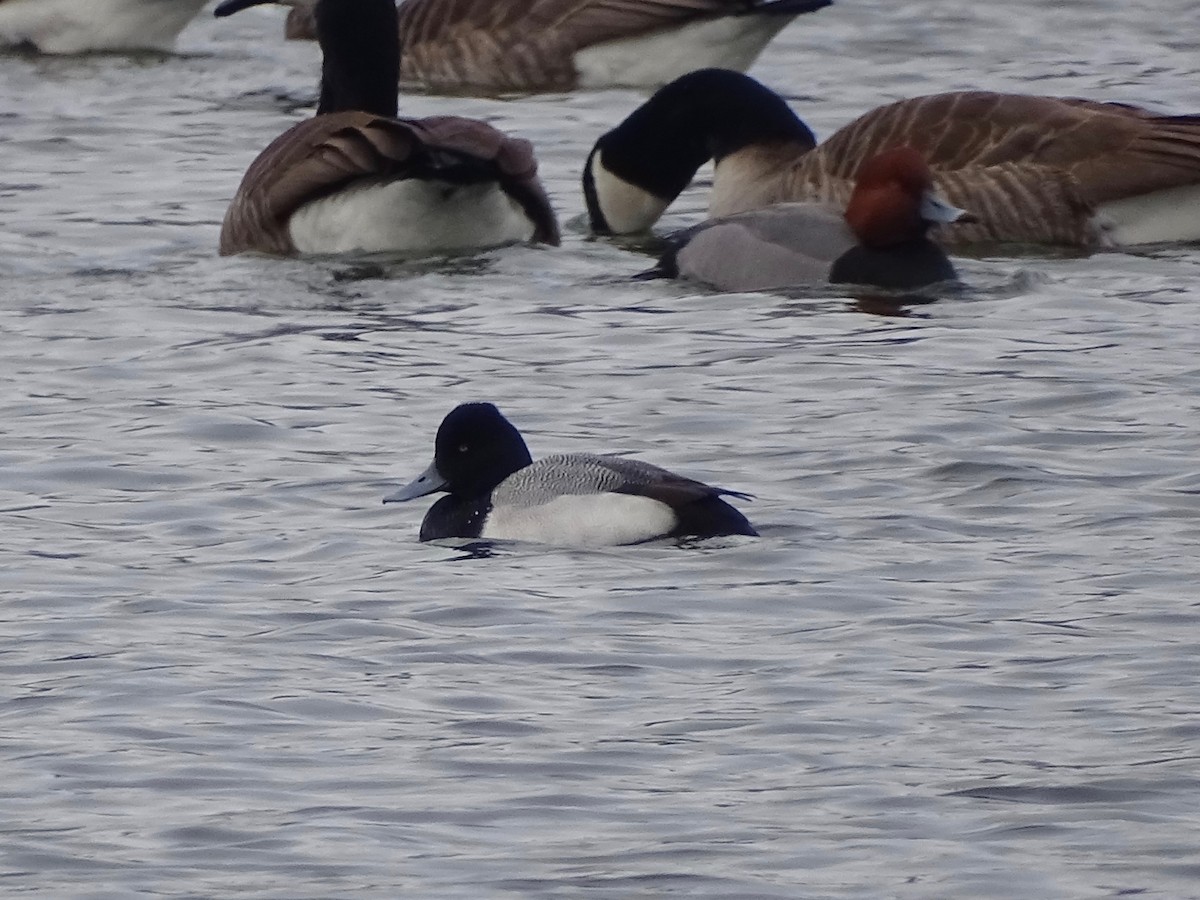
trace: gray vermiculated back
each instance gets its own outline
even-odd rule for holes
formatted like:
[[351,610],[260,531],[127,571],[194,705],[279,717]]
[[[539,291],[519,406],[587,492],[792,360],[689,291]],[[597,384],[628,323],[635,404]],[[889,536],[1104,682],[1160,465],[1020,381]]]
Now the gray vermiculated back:
[[690,482],[660,467],[640,461],[616,456],[585,454],[559,454],[542,458],[506,479],[493,493],[493,505],[535,506],[564,494],[593,494],[613,491],[632,486],[647,486]]

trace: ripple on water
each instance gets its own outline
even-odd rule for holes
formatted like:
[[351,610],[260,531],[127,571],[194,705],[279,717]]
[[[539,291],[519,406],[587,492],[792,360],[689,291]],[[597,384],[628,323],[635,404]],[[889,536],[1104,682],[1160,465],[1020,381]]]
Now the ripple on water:
[[[4,874],[10,891],[49,896],[522,897],[1006,897],[1189,896],[1196,881],[1195,599],[1198,483],[1193,437],[1200,383],[1194,348],[1197,256],[1193,247],[1098,255],[1016,253],[963,258],[964,290],[902,307],[835,291],[727,295],[629,277],[650,265],[656,243],[589,240],[577,180],[590,143],[642,99],[629,90],[505,100],[404,96],[407,113],[466,112],[532,138],[566,230],[563,249],[513,249],[448,261],[220,259],[213,253],[226,202],[246,166],[314,97],[315,48],[279,39],[277,10],[193,24],[177,57],[68,59],[0,56],[0,268],[7,391],[0,395],[4,699]],[[924,92],[976,87],[1106,97],[1179,113],[1196,109],[1194,48],[1179,36],[1186,9],[1150,18],[1137,4],[903,5],[841,4],[790,27],[756,67],[822,135],[882,101]],[[472,542],[418,544],[422,504],[383,508],[380,497],[427,463],[441,416],[465,399],[492,399],[522,428],[534,452],[620,452],[756,495],[745,507],[762,539],[587,551]],[[668,214],[664,230],[702,217],[704,190],[693,191]]]

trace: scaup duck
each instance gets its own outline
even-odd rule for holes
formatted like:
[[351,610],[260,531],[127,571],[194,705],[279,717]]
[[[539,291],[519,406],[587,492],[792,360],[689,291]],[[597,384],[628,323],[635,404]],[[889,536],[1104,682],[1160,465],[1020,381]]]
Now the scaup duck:
[[75,54],[101,52],[171,51],[179,33],[197,14],[207,0],[0,0],[0,45],[28,46],[43,54]]
[[[219,242],[222,255],[253,251],[276,255],[472,250],[528,240],[551,244],[559,243],[558,223],[536,172],[536,162],[529,142],[509,137],[482,121],[457,117],[397,118],[396,76],[401,52],[396,36],[396,9],[391,0],[318,0],[315,11],[324,59],[317,115],[292,127],[269,145],[249,167],[225,217]],[[271,0],[225,0],[214,12],[221,17]]]
[[853,174],[866,158],[897,143],[910,144],[928,160],[937,189],[953,204],[972,210],[976,221],[952,225],[938,232],[941,243],[1015,242],[1097,248],[1200,239],[1200,115],[1163,116],[1129,105],[1078,99],[972,91],[945,93],[896,102],[873,110],[837,131],[819,146],[810,130],[777,94],[742,73],[710,69],[691,73],[666,86],[596,143],[585,166],[583,185],[592,227],[598,233],[629,233],[649,228],[709,158],[716,163],[709,215],[722,216],[792,200],[818,200],[844,204],[851,193]]
[[906,291],[957,278],[955,269],[943,250],[927,238],[930,226],[959,221],[968,213],[947,203],[934,192],[931,172],[921,155],[911,147],[898,147],[872,157],[860,168],[851,198],[844,212],[829,204],[807,203],[776,204],[765,208],[706,221],[675,236],[658,264],[661,274],[702,282],[723,291],[757,291],[819,282],[852,283]]
[[630,544],[666,537],[703,537],[758,534],[744,516],[721,498],[725,495],[748,499],[748,495],[704,484],[640,461],[620,457],[577,453],[553,455],[534,462],[519,431],[490,403],[467,403],[454,408],[436,431],[434,461],[417,479],[384,499],[384,503],[405,501],[440,491],[449,492],[429,509],[420,528],[419,541],[456,537],[527,541],[568,546],[608,546]]
[[[400,5],[398,28],[404,50],[400,81],[437,89],[460,91],[467,88],[528,92],[619,87],[656,87],[697,68],[712,65],[741,71],[750,67],[768,43],[797,16],[827,7],[833,0],[656,0],[633,3],[623,0],[406,0]],[[282,0],[290,9],[285,32],[291,38],[313,37],[311,0]]]

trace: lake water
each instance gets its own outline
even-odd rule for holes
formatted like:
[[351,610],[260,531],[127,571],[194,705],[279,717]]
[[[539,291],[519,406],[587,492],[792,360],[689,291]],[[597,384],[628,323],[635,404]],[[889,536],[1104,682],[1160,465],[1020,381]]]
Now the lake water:
[[[586,236],[577,174],[591,142],[641,101],[632,91],[503,100],[402,97],[405,112],[475,114],[533,140],[566,230],[562,249],[516,248],[427,265],[217,258],[218,223],[246,164],[315,97],[316,48],[281,42],[279,10],[190,25],[174,58],[0,59],[0,345],[6,373],[0,404],[0,667],[0,889],[9,897],[312,898],[1056,898],[1200,896],[1199,423],[1198,249],[960,260],[965,292],[893,316],[836,289],[807,296],[715,295],[685,285],[628,281],[650,258],[640,249]],[[786,94],[820,135],[886,99],[976,86],[1134,101],[1168,112],[1200,112],[1195,4],[1019,1],[1000,5],[842,0],[788,28],[753,72]],[[618,451],[757,495],[745,508],[762,538],[581,552],[527,546],[445,547],[415,541],[426,501],[383,508],[379,498],[428,464],[436,424],[457,402],[491,399],[524,431],[533,452]],[[701,216],[705,192],[697,188],[663,222],[664,231]]]

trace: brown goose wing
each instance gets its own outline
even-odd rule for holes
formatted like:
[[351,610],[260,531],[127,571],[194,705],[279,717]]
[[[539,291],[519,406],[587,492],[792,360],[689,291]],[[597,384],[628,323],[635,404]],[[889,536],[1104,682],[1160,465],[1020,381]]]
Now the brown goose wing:
[[421,130],[426,148],[444,153],[459,154],[494,165],[496,178],[506,193],[521,205],[526,215],[535,226],[534,241],[557,246],[561,240],[556,215],[537,173],[537,163],[532,144],[526,140],[512,137],[479,120],[450,116],[422,118],[409,123]]
[[859,164],[874,153],[899,144],[910,144],[922,152],[936,171],[965,170],[1002,165],[1042,167],[1067,174],[1075,182],[1081,201],[1093,204],[1200,181],[1200,116],[1163,117],[1134,106],[1085,100],[979,92],[957,92],[900,101],[869,112],[836,132],[816,150],[817,158],[804,163],[839,178],[852,178]]
[[690,20],[752,9],[752,0],[514,0],[406,0],[399,6],[399,29],[402,45],[402,79],[438,86],[477,85],[511,89],[571,89],[576,79],[571,56],[583,47],[676,26]]
[[1063,168],[1023,163],[1002,163],[934,172],[935,188],[953,204],[968,210],[976,221],[939,226],[931,235],[940,244],[951,245],[1000,242],[1011,243],[1030,243],[1073,246],[1094,246],[1102,240],[1093,216],[1095,206],[1081,196],[1077,182]]
[[285,22],[285,40],[316,40],[317,36],[314,9],[312,5],[292,7],[288,12]]
[[519,28],[527,38],[548,30],[569,32],[575,48],[677,25],[688,20],[747,11],[755,6],[754,0],[523,0],[406,0],[399,6],[400,30],[407,51],[424,42],[450,39],[468,32],[482,31],[495,35]]
[[448,117],[425,120],[396,120],[359,112],[346,112],[314,117],[298,124],[273,141],[249,167],[227,212],[221,232],[220,251],[222,255],[251,251],[287,256],[295,251],[288,229],[289,218],[303,204],[335,192],[355,180],[376,177],[391,178],[484,168],[527,211],[536,228],[535,239],[552,244],[559,240],[554,213],[536,175],[536,165],[529,142],[509,137],[482,122]]
[[335,191],[357,178],[392,174],[408,161],[419,145],[415,135],[407,127],[396,127],[386,119],[359,112],[348,112],[314,117],[297,124],[276,138],[250,165],[226,213],[220,239],[221,255],[252,251],[285,256],[295,251],[288,230],[288,220],[303,203]]
[[755,5],[751,0],[538,0],[530,11],[532,18],[544,27],[567,32],[575,49],[607,41],[631,37],[681,25],[690,21],[750,11]]
[[[951,204],[970,211],[976,222],[941,225],[930,234],[936,242],[949,246],[982,243],[1040,243],[1073,246],[1091,246],[1102,240],[1094,220],[1095,205],[1082,198],[1076,180],[1065,170],[1057,167],[1021,162],[933,170],[934,186]],[[811,153],[804,161],[787,173],[787,177],[774,182],[775,189],[767,201],[796,200],[822,201],[845,207],[855,186],[852,178],[835,176],[816,167],[817,157]]]

